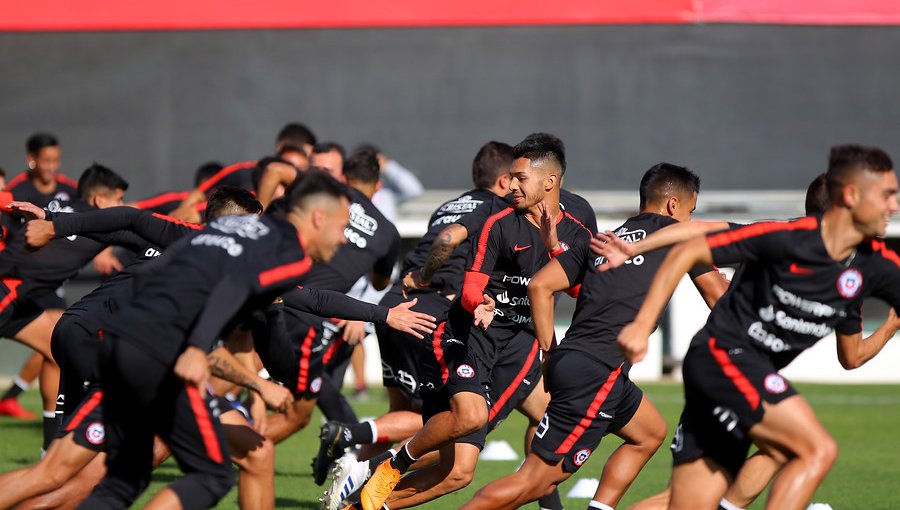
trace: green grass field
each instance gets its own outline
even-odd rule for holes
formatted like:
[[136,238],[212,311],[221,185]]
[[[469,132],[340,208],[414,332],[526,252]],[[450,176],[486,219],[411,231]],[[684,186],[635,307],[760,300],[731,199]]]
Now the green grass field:
[[[877,386],[799,385],[800,389],[815,409],[819,417],[841,446],[840,456],[833,470],[813,499],[818,502],[827,502],[837,509],[900,509],[900,492],[895,485],[900,475],[900,386]],[[320,419],[318,415],[313,418],[314,427],[310,427],[278,446],[276,473],[277,506],[284,508],[318,508],[316,501],[321,489],[312,483],[309,463],[318,445],[317,435]],[[39,422],[22,422],[0,417],[0,470],[18,469],[38,459],[41,431]],[[623,501],[622,508],[665,487],[670,471],[670,454],[662,448],[644,470]],[[473,484],[466,489],[425,506],[433,509],[456,508],[487,482],[513,471],[519,462],[495,462],[480,463]],[[682,405],[681,386],[673,384],[643,384],[645,390],[667,419],[671,433]],[[577,479],[598,477],[606,457],[617,444],[616,438],[610,437],[573,478],[560,487],[564,497]],[[515,414],[490,436],[489,440],[506,440],[517,450],[521,448],[524,419]],[[177,467],[169,460],[156,474],[145,499],[180,475]],[[360,416],[378,415],[387,407],[382,395],[376,392],[371,402],[353,404]],[[23,405],[35,411],[39,409],[38,395],[32,391],[23,396]],[[586,507],[587,499],[563,499],[567,509],[582,509]],[[235,490],[219,506],[226,509],[237,508]],[[751,508],[763,508],[758,503]]]

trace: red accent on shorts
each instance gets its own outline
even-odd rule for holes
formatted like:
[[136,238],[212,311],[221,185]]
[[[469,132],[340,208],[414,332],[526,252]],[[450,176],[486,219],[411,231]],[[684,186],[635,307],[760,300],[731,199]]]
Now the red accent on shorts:
[[472,266],[470,270],[476,272],[480,271],[484,260],[487,243],[491,229],[496,222],[506,216],[514,212],[513,208],[509,207],[489,217],[481,231],[478,242],[476,255]]
[[441,374],[442,382],[445,383],[449,380],[449,370],[446,364],[443,350],[441,344],[441,338],[445,328],[446,322],[442,322],[438,326],[433,334],[432,346],[435,357],[441,369]]
[[744,396],[754,411],[759,407],[761,398],[757,390],[732,362],[729,357],[726,351],[717,347],[714,337],[710,337],[708,344],[712,355],[722,369],[725,375],[734,383],[737,388]]
[[345,341],[343,335],[338,335],[329,347],[323,357],[323,365],[327,365],[340,347]]
[[2,283],[8,288],[8,292],[0,302],[0,313],[4,310],[18,298],[17,289],[22,282],[22,280],[11,278],[2,278]]
[[299,370],[297,386],[297,392],[298,394],[306,391],[309,377],[309,367],[313,341],[316,336],[316,332],[315,327],[311,326],[301,346],[301,357],[299,366]]
[[198,389],[194,385],[187,384],[185,387],[196,422],[204,443],[207,454],[210,459],[217,463],[223,463],[223,457],[218,438],[213,427],[206,404]]
[[539,345],[537,340],[535,339],[531,350],[523,365],[510,385],[504,390],[502,394],[492,406],[489,413],[489,421],[494,419],[498,413],[517,390],[528,373],[539,351]]
[[134,206],[139,209],[151,209],[170,202],[180,202],[189,196],[189,192],[183,191],[181,192],[172,192],[164,193],[135,202]]
[[484,291],[489,281],[490,276],[479,272],[470,271],[465,272],[464,284],[461,295],[461,303],[466,310],[470,313],[474,313],[475,309],[483,302],[483,297]]
[[65,429],[67,433],[77,428],[88,415],[101,403],[103,395],[103,391],[98,391],[91,396],[91,397],[79,410]]
[[750,225],[733,230],[710,235],[707,238],[707,243],[710,249],[721,247],[750,238],[780,231],[813,230],[818,229],[818,222],[816,217],[805,217],[794,221],[786,222],[762,222]]
[[621,372],[622,367],[620,366],[611,372],[606,381],[600,388],[590,406],[585,416],[557,449],[554,453],[561,454],[565,454],[569,452],[574,445],[590,425],[592,421],[596,418],[599,411],[609,394],[617,379]]
[[311,259],[306,257],[296,262],[280,266],[260,273],[259,278],[259,282],[261,286],[265,287],[287,279],[296,278],[306,273],[310,268],[312,264]]
[[203,227],[201,225],[181,220],[165,215],[158,213],[152,213],[152,217],[163,220],[167,222],[183,226],[190,228],[194,230],[202,230]]

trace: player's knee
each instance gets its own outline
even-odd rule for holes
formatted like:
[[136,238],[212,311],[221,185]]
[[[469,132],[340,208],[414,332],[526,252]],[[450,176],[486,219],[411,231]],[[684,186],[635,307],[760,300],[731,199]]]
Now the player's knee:
[[655,452],[666,440],[668,431],[666,423],[660,416],[660,419],[654,421],[654,423],[648,428],[647,445]]
[[247,453],[245,469],[250,472],[256,474],[274,473],[274,469],[275,447],[273,441],[266,439]]
[[477,431],[484,427],[488,419],[488,413],[486,407],[480,406],[465,406],[457,409],[456,415],[457,421],[457,426],[459,430],[460,436],[468,435]]
[[825,437],[818,442],[813,452],[813,458],[823,471],[828,471],[837,459],[838,453],[838,446],[835,440],[829,435],[825,435]]
[[447,493],[459,490],[468,486],[472,481],[474,477],[474,472],[470,469],[461,468],[454,466],[454,467],[445,479],[444,485]]

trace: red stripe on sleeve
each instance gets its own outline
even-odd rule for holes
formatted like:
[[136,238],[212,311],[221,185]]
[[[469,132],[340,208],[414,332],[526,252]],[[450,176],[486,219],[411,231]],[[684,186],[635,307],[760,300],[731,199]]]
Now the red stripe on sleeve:
[[877,252],[884,258],[892,262],[900,268],[900,256],[895,252],[887,247],[885,243],[876,239],[872,239],[872,246],[873,250]]
[[219,441],[212,424],[206,404],[198,389],[194,386],[189,384],[185,386],[187,395],[200,433],[208,456],[212,460],[217,463],[223,463],[223,457]]
[[181,220],[165,215],[158,213],[152,213],[153,217],[166,221],[170,223],[176,224],[190,228],[194,230],[202,230],[203,227],[201,225]]
[[489,276],[482,273],[471,271],[467,271],[465,275],[464,283],[461,295],[461,303],[466,310],[470,313],[474,313],[475,308],[482,303],[484,291],[489,281]]
[[103,391],[97,391],[79,410],[66,427],[64,431],[69,432],[77,428],[88,415],[101,403],[103,395]]
[[510,207],[499,212],[489,217],[481,231],[479,238],[476,255],[474,261],[471,271],[480,271],[484,261],[486,247],[490,232],[491,229],[497,221],[513,212],[515,210]]
[[305,392],[308,384],[310,359],[312,350],[312,342],[316,336],[316,332],[315,328],[311,326],[301,346],[301,357],[299,365],[297,388],[297,394]]
[[189,192],[171,192],[167,193],[163,193],[159,195],[135,202],[134,206],[139,209],[151,209],[167,203],[176,201],[180,202],[189,196]]
[[28,177],[28,172],[23,172],[18,175],[6,183],[4,190],[6,191],[10,191],[17,186],[23,183]]
[[309,270],[312,264],[311,258],[303,258],[302,260],[292,263],[280,266],[260,273],[259,280],[260,284],[264,287],[268,286],[280,281],[301,276]]
[[78,189],[78,181],[77,181],[62,174],[56,174],[55,178],[57,182],[67,185],[73,188]]
[[761,398],[757,390],[737,367],[733,363],[728,356],[726,351],[717,347],[715,339],[711,337],[708,343],[711,352],[714,358],[720,366],[727,377],[732,381],[748,402],[753,410],[757,409],[760,403]]
[[605,382],[598,391],[594,399],[588,409],[586,414],[565,440],[557,449],[554,453],[561,454],[565,454],[569,452],[574,445],[590,425],[592,421],[596,418],[599,411],[612,389],[622,369],[621,364],[616,370],[612,371]]
[[493,420],[506,403],[516,391],[528,373],[539,350],[539,345],[536,338],[526,360],[518,373],[512,382],[504,391],[500,397],[493,405],[490,410],[488,422]]
[[818,228],[818,223],[816,217],[805,217],[803,218],[789,222],[763,222],[750,225],[734,230],[710,235],[707,239],[707,243],[710,249],[716,248],[744,240],[746,239],[779,231],[814,230]]
[[205,193],[221,180],[231,174],[242,169],[251,168],[257,165],[257,161],[246,161],[233,164],[225,167],[208,179],[202,182],[197,188],[199,190]]

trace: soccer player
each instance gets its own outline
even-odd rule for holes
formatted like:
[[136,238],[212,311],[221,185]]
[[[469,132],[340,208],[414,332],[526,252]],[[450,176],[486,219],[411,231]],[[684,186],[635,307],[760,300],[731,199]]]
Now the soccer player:
[[326,171],[339,181],[342,177],[342,173],[346,156],[346,151],[343,146],[335,142],[320,142],[315,145],[310,156],[310,167]]
[[[615,340],[620,329],[632,319],[665,255],[657,252],[632,259],[624,270],[596,274],[595,267],[605,260],[593,256],[586,242],[557,257],[535,275],[528,288],[537,337],[548,356],[545,384],[550,390],[550,404],[532,443],[532,450],[520,470],[482,488],[464,508],[515,508],[539,498],[567,479],[583,465],[606,434],[614,433],[626,441],[610,456],[591,508],[608,510],[615,507],[640,470],[665,439],[666,425],[658,411],[628,377],[630,366],[618,351]],[[634,241],[677,221],[689,221],[697,200],[700,179],[686,168],[662,162],[649,169],[640,182],[640,214],[629,219],[616,230],[620,237]],[[557,346],[554,338],[553,299],[555,293],[577,285],[581,285],[575,315],[564,339]],[[727,288],[711,266],[693,269],[689,274],[711,307]]]
[[577,242],[587,242],[591,234],[583,225],[559,208],[559,185],[565,166],[564,145],[553,135],[539,133],[527,136],[515,149],[510,184],[514,205],[490,217],[473,248],[473,260],[468,267],[461,295],[454,303],[444,328],[440,328],[433,346],[433,356],[424,356],[425,370],[422,393],[425,425],[396,455],[380,463],[360,494],[363,509],[377,509],[383,505],[401,477],[420,456],[439,449],[466,435],[479,431],[488,421],[490,407],[485,389],[498,352],[515,336],[530,327],[530,313],[526,292],[526,283],[539,268]]
[[680,243],[670,251],[633,323],[624,328],[617,339],[628,361],[638,362],[646,353],[647,335],[677,283],[677,275],[698,263],[743,263],[742,270],[692,343],[684,362],[686,403],[675,439],[670,508],[715,508],[745,460],[750,443],[786,463],[771,488],[767,508],[803,509],[834,461],[838,448],[804,399],[776,372],[832,330],[837,334],[841,360],[849,364],[864,362],[876,354],[887,340],[868,342],[862,339],[859,306],[867,296],[879,297],[895,308],[900,304],[900,258],[874,237],[883,236],[890,216],[897,211],[897,180],[890,157],[878,148],[849,145],[833,147],[826,179],[832,206],[820,217],[808,217],[788,222],[760,223]]
[[40,207],[46,207],[52,199],[68,202],[74,200],[77,196],[77,182],[60,173],[60,144],[54,135],[47,133],[35,133],[26,140],[26,161],[28,170],[11,179],[3,190],[12,192],[15,200],[31,202]]

